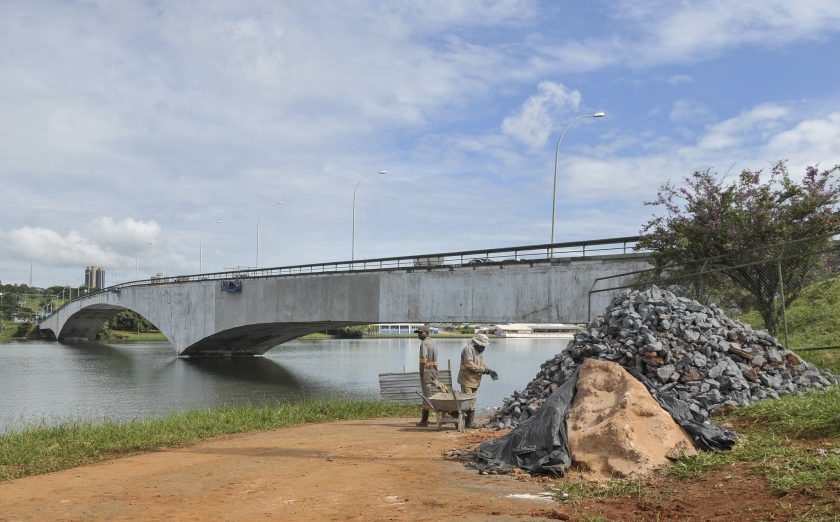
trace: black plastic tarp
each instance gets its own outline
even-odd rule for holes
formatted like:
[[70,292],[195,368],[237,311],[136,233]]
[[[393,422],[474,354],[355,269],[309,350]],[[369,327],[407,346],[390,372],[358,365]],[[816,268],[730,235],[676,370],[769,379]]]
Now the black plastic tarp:
[[[579,370],[579,366],[548,398],[534,414],[503,437],[483,442],[478,451],[478,468],[503,473],[519,468],[535,474],[553,474],[562,476],[572,463],[572,455],[568,443],[567,418],[575,396]],[[706,450],[721,450],[730,449],[736,441],[736,434],[706,420],[699,414],[689,409],[688,404],[669,392],[658,392],[651,381],[634,369],[624,368],[645,385],[658,402],[682,428],[691,434],[699,447]]]

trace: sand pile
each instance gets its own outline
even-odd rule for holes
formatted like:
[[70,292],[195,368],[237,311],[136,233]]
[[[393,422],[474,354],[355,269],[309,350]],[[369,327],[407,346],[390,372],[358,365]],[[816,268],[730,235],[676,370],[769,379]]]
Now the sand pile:
[[657,402],[642,383],[616,363],[588,359],[580,366],[575,397],[567,418],[568,440],[574,467],[590,472],[590,479],[606,479],[644,474],[683,454],[691,455],[696,453],[692,439]]
[[502,437],[482,442],[469,465],[483,473],[509,473],[517,468],[532,473],[562,476],[575,464],[593,480],[643,474],[684,454],[695,454],[697,449],[721,450],[730,449],[736,440],[735,434],[712,423],[689,407],[688,403],[667,392],[660,392],[650,380],[634,369],[627,369],[614,362],[586,359],[573,369],[544,402],[536,412]]

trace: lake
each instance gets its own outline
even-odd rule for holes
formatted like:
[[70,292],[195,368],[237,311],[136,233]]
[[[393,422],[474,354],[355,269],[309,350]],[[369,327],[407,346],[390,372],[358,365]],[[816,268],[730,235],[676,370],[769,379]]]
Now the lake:
[[[416,371],[419,340],[407,338],[381,339],[355,340],[296,340],[278,346],[261,357],[189,359],[177,358],[168,342],[143,342],[112,344],[87,343],[67,345],[55,342],[30,341],[0,344],[0,433],[12,427],[41,422],[51,423],[70,418],[127,420],[198,408],[211,408],[224,405],[263,404],[277,401],[288,402],[317,397],[378,399],[378,373]],[[481,409],[497,405],[514,390],[523,388],[538,372],[540,364],[564,348],[568,341],[561,339],[493,339],[485,354],[488,365],[499,373],[500,379],[495,382],[484,376],[477,405]],[[456,374],[459,365],[461,349],[470,339],[434,339],[438,347],[440,368],[445,368],[449,359]]]

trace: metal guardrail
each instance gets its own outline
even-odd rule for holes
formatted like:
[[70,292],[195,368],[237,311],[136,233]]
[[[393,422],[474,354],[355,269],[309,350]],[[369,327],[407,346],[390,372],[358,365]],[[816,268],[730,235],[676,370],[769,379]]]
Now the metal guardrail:
[[640,237],[636,236],[621,237],[583,241],[464,251],[347,261],[308,264],[266,268],[239,270],[152,278],[126,282],[110,286],[96,292],[92,292],[68,301],[49,315],[54,314],[71,303],[106,292],[117,292],[128,287],[213,280],[248,279],[271,277],[371,271],[431,269],[524,263],[547,263],[577,257],[600,255],[632,253]]

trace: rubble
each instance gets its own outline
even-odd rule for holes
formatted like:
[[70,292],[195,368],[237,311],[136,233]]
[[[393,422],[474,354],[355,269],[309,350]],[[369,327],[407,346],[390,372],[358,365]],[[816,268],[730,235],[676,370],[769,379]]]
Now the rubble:
[[692,411],[706,417],[715,410],[728,406],[745,406],[761,400],[827,387],[840,383],[840,378],[819,370],[782,346],[768,333],[727,317],[721,309],[713,305],[707,306],[653,286],[645,291],[626,291],[614,298],[604,314],[592,320],[585,331],[577,333],[566,349],[541,365],[539,373],[525,388],[508,396],[486,426],[497,428],[512,428],[533,415],[557,387],[587,358],[604,359],[634,369],[651,380],[659,391],[670,392],[687,403]]

